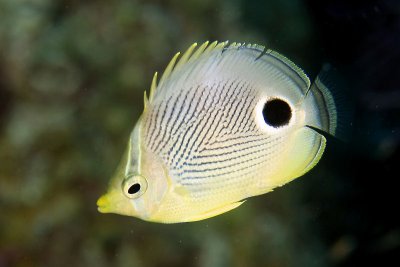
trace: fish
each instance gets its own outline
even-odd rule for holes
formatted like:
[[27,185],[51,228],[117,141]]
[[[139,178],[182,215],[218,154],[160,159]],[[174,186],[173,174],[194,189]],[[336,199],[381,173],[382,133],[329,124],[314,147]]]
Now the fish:
[[129,137],[127,147],[105,194],[97,200],[98,211],[135,217],[147,221],[161,223],[177,223],[197,221],[213,217],[237,208],[251,197],[267,193],[303,175],[315,166],[322,156],[327,141],[324,133],[334,136],[337,129],[337,109],[333,95],[318,76],[312,84],[304,71],[284,56],[263,46],[254,44],[207,41],[200,45],[194,43],[181,55],[176,52],[159,79],[155,71],[149,94],[144,91],[144,109]]

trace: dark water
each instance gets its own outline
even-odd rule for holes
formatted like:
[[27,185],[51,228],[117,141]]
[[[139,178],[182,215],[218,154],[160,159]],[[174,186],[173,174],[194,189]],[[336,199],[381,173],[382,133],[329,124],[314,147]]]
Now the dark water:
[[[86,1],[48,0],[26,1],[0,0],[0,266],[316,266],[399,266],[400,240],[400,226],[398,217],[400,116],[400,1],[390,1],[261,1],[257,0],[213,1]],[[183,50],[194,41],[227,40],[263,44],[286,55],[300,66],[313,78],[326,62],[335,67],[343,86],[342,95],[351,105],[353,111],[347,144],[330,139],[323,159],[310,173],[271,193],[252,199],[236,210],[205,221],[184,224],[166,225],[144,222],[134,218],[99,214],[94,203],[105,189],[122,153],[129,133],[143,108],[142,99],[143,91],[149,88],[153,72],[164,67],[174,52]]]

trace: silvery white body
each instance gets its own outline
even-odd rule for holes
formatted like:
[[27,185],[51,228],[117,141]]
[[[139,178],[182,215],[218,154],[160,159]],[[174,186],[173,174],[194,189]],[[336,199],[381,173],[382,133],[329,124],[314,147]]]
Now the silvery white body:
[[[111,191],[123,190],[119,184],[130,175],[138,175],[145,185],[145,192],[140,192],[140,196],[126,199],[132,209],[127,208],[102,211],[132,215],[146,220],[169,223],[200,220],[223,213],[236,207],[249,197],[266,193],[304,174],[319,161],[325,146],[325,138],[308,126],[334,133],[335,111],[330,94],[323,88],[310,89],[310,83],[306,75],[290,61],[275,52],[263,50],[261,46],[219,43],[204,45],[194,51],[193,45],[177,63],[174,58],[157,86],[153,80],[152,92],[143,113],[132,134],[127,155],[115,177]],[[290,113],[288,118],[280,125],[271,125],[266,121],[265,104],[276,99],[288,106]],[[116,202],[124,201],[122,197],[110,192]]]

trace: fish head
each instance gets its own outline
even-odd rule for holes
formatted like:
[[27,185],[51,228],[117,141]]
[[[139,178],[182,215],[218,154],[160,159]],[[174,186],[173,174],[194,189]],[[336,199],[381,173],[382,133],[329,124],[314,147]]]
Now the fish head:
[[100,197],[97,202],[98,210],[103,213],[113,213],[130,216],[137,217],[144,220],[151,220],[153,214],[157,212],[164,197],[169,190],[170,185],[168,173],[163,163],[153,154],[145,149],[140,140],[140,119],[133,132],[129,141],[128,147],[125,152],[120,164],[111,180],[107,193]]

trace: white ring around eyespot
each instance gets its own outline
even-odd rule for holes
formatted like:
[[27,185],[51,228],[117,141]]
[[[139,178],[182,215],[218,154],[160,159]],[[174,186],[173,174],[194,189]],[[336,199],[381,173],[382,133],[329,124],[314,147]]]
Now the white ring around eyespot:
[[[261,98],[259,102],[257,103],[255,108],[254,111],[255,121],[259,128],[264,132],[270,133],[271,134],[275,134],[281,132],[292,126],[296,121],[296,111],[294,107],[290,102],[289,100],[279,96],[274,96],[272,97],[265,97]],[[263,112],[264,107],[267,102],[274,99],[278,99],[283,101],[287,103],[289,106],[291,110],[291,116],[289,120],[288,124],[283,125],[278,127],[274,127],[267,124],[264,119]]]

